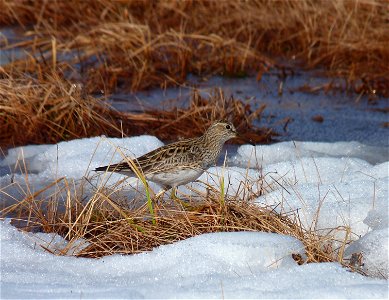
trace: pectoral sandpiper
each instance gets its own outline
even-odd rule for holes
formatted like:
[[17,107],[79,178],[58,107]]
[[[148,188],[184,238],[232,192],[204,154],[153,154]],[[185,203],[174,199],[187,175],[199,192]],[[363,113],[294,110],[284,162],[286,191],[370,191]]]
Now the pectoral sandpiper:
[[[133,160],[135,164],[143,173],[146,179],[161,185],[164,189],[155,197],[157,198],[166,191],[172,188],[174,193],[177,186],[186,184],[195,180],[207,169],[212,165],[215,164],[225,142],[232,138],[237,137],[237,133],[235,128],[232,123],[225,121],[219,121],[212,124],[205,132],[202,136],[180,141],[160,147],[140,157]],[[133,169],[127,161],[119,163],[96,168],[95,171],[104,171],[115,172],[130,176],[135,176]]]

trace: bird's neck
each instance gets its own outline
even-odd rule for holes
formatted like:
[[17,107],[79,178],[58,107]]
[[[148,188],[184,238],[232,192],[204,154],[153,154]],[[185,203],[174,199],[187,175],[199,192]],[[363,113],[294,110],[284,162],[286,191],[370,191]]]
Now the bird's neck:
[[225,142],[224,140],[217,136],[207,135],[205,134],[199,138],[199,143],[203,144],[205,148],[210,148],[217,149],[219,153],[220,152]]

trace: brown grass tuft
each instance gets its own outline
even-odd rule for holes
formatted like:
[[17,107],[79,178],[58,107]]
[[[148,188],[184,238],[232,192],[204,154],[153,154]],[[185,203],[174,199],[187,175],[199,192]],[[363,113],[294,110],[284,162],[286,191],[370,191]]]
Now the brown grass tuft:
[[145,121],[148,114],[150,117],[150,124],[152,124],[152,134],[158,136],[164,140],[168,140],[172,137],[187,138],[200,135],[215,121],[225,119],[230,120],[235,126],[240,134],[245,140],[235,139],[233,142],[241,144],[245,143],[249,140],[256,143],[269,143],[277,134],[273,130],[265,127],[261,128],[255,125],[262,120],[261,116],[267,105],[260,105],[257,109],[252,109],[251,105],[239,99],[235,99],[234,97],[226,98],[221,88],[214,89],[208,97],[203,96],[196,90],[193,91],[188,108],[175,108],[169,111],[162,112],[153,110],[145,110]]

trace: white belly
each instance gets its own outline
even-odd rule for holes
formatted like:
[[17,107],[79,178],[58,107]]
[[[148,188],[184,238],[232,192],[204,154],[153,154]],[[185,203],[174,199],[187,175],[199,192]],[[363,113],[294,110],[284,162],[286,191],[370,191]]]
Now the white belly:
[[163,186],[167,186],[176,187],[180,185],[183,185],[193,181],[197,179],[204,171],[203,169],[184,169],[186,170],[179,169],[179,170],[172,172],[160,173],[154,174],[150,174],[146,176],[147,179]]

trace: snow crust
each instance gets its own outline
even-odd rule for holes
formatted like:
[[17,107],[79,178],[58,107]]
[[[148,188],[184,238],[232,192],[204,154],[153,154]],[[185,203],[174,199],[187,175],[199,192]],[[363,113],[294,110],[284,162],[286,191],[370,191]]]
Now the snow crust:
[[[312,142],[283,142],[266,146],[243,145],[227,156],[227,166],[213,166],[194,183],[180,188],[180,192],[191,194],[190,187],[205,190],[204,182],[212,186],[219,186],[222,176],[227,194],[243,196],[241,182],[252,186],[254,193],[263,185],[268,192],[254,199],[259,206],[272,206],[276,210],[286,212],[297,211],[302,225],[324,234],[331,234],[339,240],[339,246],[347,233],[355,241],[345,248],[345,256],[351,258],[355,254],[362,254],[362,268],[371,278],[352,273],[335,263],[299,265],[290,257],[293,252],[304,255],[302,243],[291,237],[260,232],[219,233],[203,235],[170,245],[162,246],[148,253],[130,256],[115,255],[98,260],[58,256],[48,253],[42,246],[55,253],[65,247],[68,255],[85,245],[84,240],[72,248],[66,248],[66,241],[54,234],[22,233],[5,221],[1,221],[1,298],[223,298],[388,298],[387,281],[381,278],[388,278],[388,149],[368,146],[355,142],[320,143]],[[126,177],[116,173],[108,178],[104,174],[97,176],[92,170],[99,166],[123,160],[123,155],[137,157],[164,144],[152,135],[120,139],[110,139],[99,137],[62,142],[56,145],[28,146],[11,149],[0,163],[0,199],[4,206],[23,196],[23,187],[29,186],[34,191],[61,177],[77,180],[87,177],[95,183],[108,180],[110,184]],[[125,180],[129,192],[137,181],[136,177]],[[158,192],[158,186],[151,184],[152,188]]]

